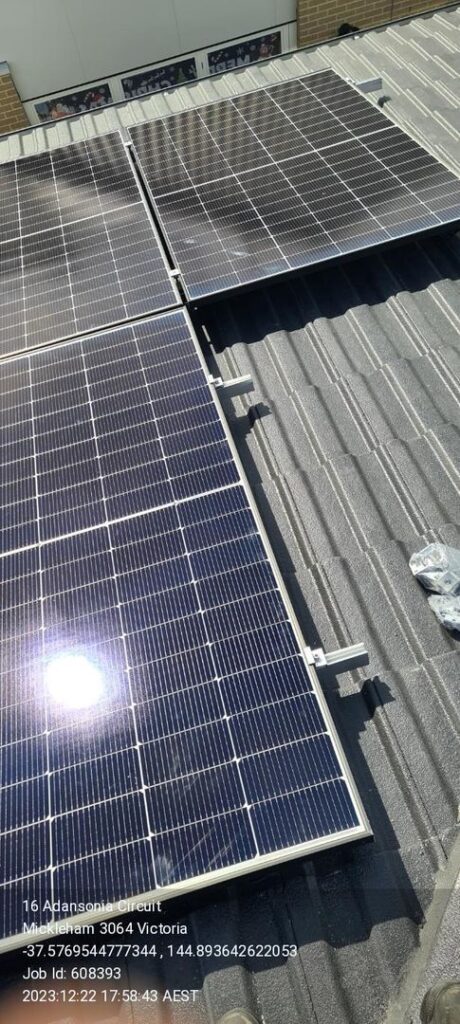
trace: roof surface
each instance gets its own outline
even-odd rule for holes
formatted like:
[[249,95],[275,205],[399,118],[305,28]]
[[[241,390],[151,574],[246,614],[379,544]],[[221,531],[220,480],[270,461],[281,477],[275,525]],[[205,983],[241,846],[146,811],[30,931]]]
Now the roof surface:
[[[460,547],[459,450],[460,398],[460,239],[452,237],[413,244],[202,308],[194,319],[205,327],[210,365],[225,377],[251,372],[256,392],[227,405],[231,427],[308,643],[330,649],[363,640],[370,653],[370,667],[325,684],[326,695],[375,834],[373,843],[339,849],[200,894],[183,907],[191,943],[298,943],[297,959],[253,959],[239,965],[224,959],[175,959],[129,968],[129,987],[194,987],[201,990],[195,1006],[175,1004],[165,1019],[159,1006],[131,1004],[114,1021],[215,1024],[221,1012],[245,1005],[265,1024],[381,1024],[417,1020],[422,989],[416,989],[460,865],[458,814],[460,766],[460,651],[458,642],[438,625],[406,563],[411,552],[435,538]],[[192,105],[328,65],[357,80],[382,75],[388,115],[460,171],[459,127],[460,13],[452,8],[177,90],[0,140],[1,160]],[[457,931],[451,925],[445,932],[441,971],[451,971]],[[170,905],[167,912],[173,922],[181,905]]]
[[380,74],[383,79],[383,92],[391,97],[390,116],[397,122],[410,129],[416,138],[433,147],[439,147],[439,155],[452,164],[459,165],[458,136],[460,125],[460,110],[458,100],[458,78],[460,71],[460,8],[451,8],[352,37],[346,37],[325,45],[300,51],[234,71],[205,79],[162,93],[158,93],[0,137],[0,162],[59,146],[206,103],[327,67],[332,67],[341,75],[360,81]]

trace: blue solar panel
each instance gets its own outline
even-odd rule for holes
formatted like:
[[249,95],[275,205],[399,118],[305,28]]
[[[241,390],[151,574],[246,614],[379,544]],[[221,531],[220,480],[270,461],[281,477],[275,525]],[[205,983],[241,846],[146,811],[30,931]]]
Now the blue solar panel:
[[[172,895],[179,880],[191,887],[366,834],[367,824],[331,724],[309,669],[231,448],[186,315],[179,311],[22,357],[0,365],[0,382],[5,418],[3,429],[0,583],[1,870],[2,948],[21,943],[26,893],[62,901],[111,903],[143,894]],[[45,924],[48,915],[36,912],[35,924]],[[52,924],[67,915],[55,913]]]

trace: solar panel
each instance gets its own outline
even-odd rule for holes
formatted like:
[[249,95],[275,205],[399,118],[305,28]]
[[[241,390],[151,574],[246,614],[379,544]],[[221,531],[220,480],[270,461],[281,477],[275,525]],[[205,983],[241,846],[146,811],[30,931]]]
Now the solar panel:
[[111,916],[120,900],[167,896],[368,834],[369,828],[317,681],[302,654],[302,643],[245,484],[186,314],[178,311],[4,361],[0,367],[2,417],[0,717],[1,808],[0,861],[1,949],[12,948],[40,933],[23,933],[24,923],[41,928],[85,913],[87,920]]
[[328,70],[136,126],[129,130],[151,197],[190,301],[238,288],[258,280],[332,260],[460,220],[460,180],[332,70]]
[[169,275],[167,264],[119,133],[78,143],[0,166],[0,356],[26,349],[147,313],[178,305],[178,295]]

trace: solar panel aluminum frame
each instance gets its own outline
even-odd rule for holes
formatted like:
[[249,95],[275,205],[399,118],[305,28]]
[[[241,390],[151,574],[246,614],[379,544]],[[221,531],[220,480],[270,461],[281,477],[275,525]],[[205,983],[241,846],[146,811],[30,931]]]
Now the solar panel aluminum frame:
[[[277,282],[293,278],[341,263],[347,263],[373,253],[402,246],[413,238],[420,240],[433,234],[442,236],[456,231],[460,226],[460,218],[415,231],[410,234],[374,243],[360,249],[321,258],[315,262],[304,266],[284,269],[270,274],[269,277],[256,277],[252,280],[229,286],[198,297],[190,294],[187,283],[168,237],[167,227],[164,222],[148,182],[147,174],[143,174],[142,163],[136,151],[134,139],[125,144],[131,151],[132,157],[154,213],[164,246],[169,255],[171,262],[176,268],[176,274],[181,284],[187,304],[193,308],[218,301],[221,296],[228,297],[262,288],[267,280]],[[362,99],[367,98],[352,79],[345,78],[330,65],[314,71],[240,92],[198,104],[186,109],[192,111],[211,106],[226,100],[232,100],[270,90],[283,85],[330,71],[334,73]],[[399,128],[414,142],[454,176],[456,171],[445,163],[423,143],[419,142],[409,131],[406,126],[402,127],[390,117],[386,109],[382,107],[378,111],[392,127]],[[175,115],[170,113],[150,120],[151,122],[164,120]],[[374,109],[375,105],[368,101],[370,109]]]
[[[292,627],[300,648],[305,666],[335,753],[351,796],[359,825],[349,829],[288,847],[188,879],[173,883],[118,901],[109,909],[97,910],[58,920],[44,926],[46,930],[45,938],[71,930],[75,926],[90,925],[117,917],[137,909],[141,910],[147,905],[177,897],[299,858],[360,840],[372,838],[373,833],[323,692],[316,670],[308,656],[308,649],[297,619],[271,545],[234,442],[216,387],[210,374],[188,311],[182,309],[195,348],[206,378],[215,406],[240,477],[239,485],[243,487],[287,613],[287,617]],[[0,954],[44,939],[44,934],[29,931],[0,940]],[[73,339],[66,344],[72,344]]]
[[[153,239],[164,267],[172,291],[175,297],[175,302],[160,309],[153,309],[133,317],[128,315],[122,320],[109,319],[105,324],[98,325],[76,333],[67,334],[54,338],[51,342],[47,341],[19,350],[13,350],[0,356],[0,361],[7,361],[18,355],[27,355],[44,348],[81,337],[89,336],[110,329],[114,326],[122,326],[146,317],[163,313],[183,305],[183,300],[177,285],[176,275],[171,264],[168,260],[164,244],[145,194],[139,179],[139,175],[133,164],[130,154],[130,146],[126,141],[120,128],[106,132],[93,138],[97,139],[103,139],[111,135],[118,135],[126,153],[131,176],[134,182],[153,235]],[[61,147],[56,148],[57,152],[80,145],[82,141],[91,141],[92,137],[87,140],[75,140]],[[11,163],[17,164],[30,159],[31,154],[19,156]],[[41,235],[44,231],[38,231],[37,236]],[[94,217],[99,216],[96,210]],[[44,150],[45,155],[50,150]]]

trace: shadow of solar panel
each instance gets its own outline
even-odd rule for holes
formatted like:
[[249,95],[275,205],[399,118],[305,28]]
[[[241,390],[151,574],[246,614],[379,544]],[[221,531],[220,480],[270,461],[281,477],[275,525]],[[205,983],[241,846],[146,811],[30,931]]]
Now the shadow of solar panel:
[[240,288],[268,277],[330,261],[454,223],[460,219],[460,180],[387,118],[385,114],[330,69],[129,129],[138,161],[190,301]]
[[170,278],[164,256],[140,193],[120,133],[113,133],[1,166],[0,172],[0,357],[107,325],[177,305],[178,297]]
[[[180,882],[189,889],[368,834],[368,825],[316,681],[303,658],[302,645],[238,467],[186,314],[179,311],[25,355],[0,365],[2,404],[2,531],[0,561],[0,849],[1,949],[17,945],[75,915],[65,904],[113,904],[145,894],[166,899]],[[24,909],[33,892],[37,912]],[[24,923],[36,930],[24,935]],[[99,908],[94,917],[111,915]]]

